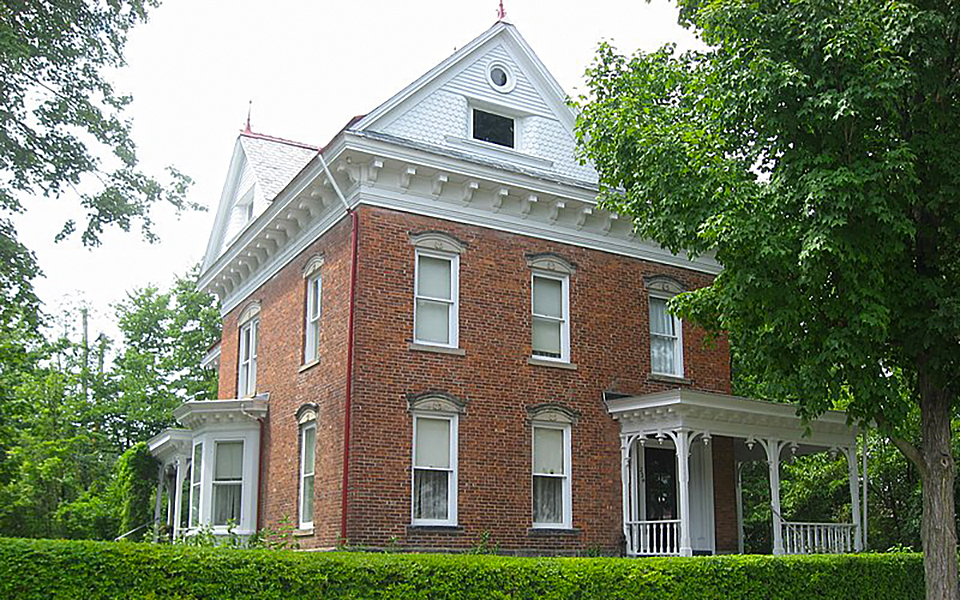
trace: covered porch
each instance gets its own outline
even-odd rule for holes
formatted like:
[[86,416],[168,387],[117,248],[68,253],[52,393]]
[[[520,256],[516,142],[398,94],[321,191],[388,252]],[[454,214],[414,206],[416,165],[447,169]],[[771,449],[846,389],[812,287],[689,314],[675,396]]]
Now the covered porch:
[[[726,552],[743,550],[742,501],[738,466],[746,462],[766,461],[769,472],[772,542],[773,555],[861,552],[863,544],[856,429],[848,426],[845,412],[831,411],[805,425],[797,415],[795,406],[711,393],[677,389],[639,396],[606,393],[605,400],[609,413],[620,425],[623,532],[628,556],[713,554],[719,552],[715,535],[718,517],[733,515],[729,502],[735,502],[737,549],[719,548]],[[780,502],[781,463],[794,457],[819,452],[835,452],[847,457],[852,523],[790,522],[783,519]],[[726,475],[714,480],[715,468]],[[715,458],[712,445],[723,447]],[[731,485],[730,494],[716,493]]]

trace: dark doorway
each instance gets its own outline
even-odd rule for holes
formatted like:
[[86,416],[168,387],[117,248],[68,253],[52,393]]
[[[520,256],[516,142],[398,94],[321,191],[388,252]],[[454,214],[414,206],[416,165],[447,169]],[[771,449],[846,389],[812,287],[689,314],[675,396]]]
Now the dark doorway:
[[644,448],[645,491],[646,520],[669,520],[676,519],[678,514],[677,507],[676,455],[673,449]]

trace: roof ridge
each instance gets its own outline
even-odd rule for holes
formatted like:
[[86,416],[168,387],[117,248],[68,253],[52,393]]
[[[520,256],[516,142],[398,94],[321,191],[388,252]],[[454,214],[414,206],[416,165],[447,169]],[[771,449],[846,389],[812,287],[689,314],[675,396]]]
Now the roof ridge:
[[240,137],[245,137],[289,145],[309,150],[320,151],[320,147],[305,143],[260,133],[256,133],[248,130],[241,130]]

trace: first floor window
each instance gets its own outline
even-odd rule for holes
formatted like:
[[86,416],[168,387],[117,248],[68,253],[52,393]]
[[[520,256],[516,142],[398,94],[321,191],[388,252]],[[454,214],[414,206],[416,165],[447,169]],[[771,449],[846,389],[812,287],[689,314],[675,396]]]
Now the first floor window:
[[649,301],[650,313],[650,329],[651,369],[653,373],[679,377],[683,377],[683,364],[680,320],[667,311],[667,300],[662,298],[650,297]]
[[224,441],[215,443],[214,474],[212,485],[213,511],[212,525],[217,526],[224,526],[232,523],[239,523],[241,515],[243,450],[243,441]]
[[450,524],[455,523],[456,473],[455,468],[456,458],[456,421],[454,417],[416,416],[414,423],[414,466],[413,489],[413,521],[417,523]]
[[532,342],[533,356],[569,361],[569,324],[568,277],[562,277],[534,274],[532,278]]
[[202,468],[203,447],[202,443],[194,444],[193,451],[193,457],[190,469],[190,492],[189,527],[196,527],[199,523]]
[[300,514],[299,521],[301,529],[308,529],[313,527],[313,506],[315,483],[315,473],[316,427],[315,423],[310,423],[301,427],[300,487]]
[[416,260],[414,342],[453,347],[458,346],[458,273],[459,257],[427,253],[418,250]]
[[240,330],[240,343],[238,385],[238,397],[242,398],[254,395],[256,390],[257,360],[257,352],[259,332],[259,318],[254,318],[243,325]]
[[569,429],[549,426],[533,426],[533,522],[535,526],[560,527],[570,527],[570,492]]
[[318,356],[320,332],[321,298],[321,276],[319,272],[309,278],[307,282],[305,337],[305,345],[304,360],[305,364],[317,360]]

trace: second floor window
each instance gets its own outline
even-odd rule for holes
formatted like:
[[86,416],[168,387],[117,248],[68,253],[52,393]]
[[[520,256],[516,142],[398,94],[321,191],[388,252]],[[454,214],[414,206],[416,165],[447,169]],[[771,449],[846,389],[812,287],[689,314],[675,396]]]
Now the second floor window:
[[667,299],[651,296],[649,300],[650,318],[651,371],[655,374],[683,377],[682,326],[680,319],[670,314],[667,310]]
[[532,352],[534,356],[569,362],[570,347],[569,338],[569,279],[564,276],[534,274],[532,278]]
[[240,330],[239,366],[238,371],[238,398],[253,396],[256,392],[257,362],[257,350],[259,334],[259,318],[254,318],[243,325]]
[[319,355],[321,303],[321,273],[316,273],[307,280],[304,360],[305,364],[311,363],[317,360]]
[[239,524],[241,516],[243,450],[243,441],[215,441],[214,470],[212,485],[213,515],[212,525],[217,526],[225,526],[232,523]]
[[458,277],[459,257],[418,250],[416,256],[414,333],[414,342],[418,343],[450,347],[458,347]]

